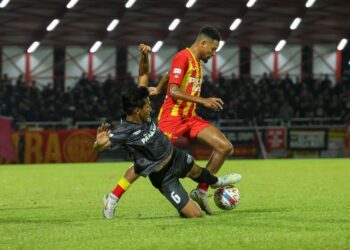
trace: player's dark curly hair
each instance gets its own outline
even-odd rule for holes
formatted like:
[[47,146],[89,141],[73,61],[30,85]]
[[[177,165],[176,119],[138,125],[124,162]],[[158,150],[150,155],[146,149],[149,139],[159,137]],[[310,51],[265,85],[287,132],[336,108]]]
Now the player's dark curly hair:
[[122,93],[122,108],[124,112],[128,115],[131,115],[134,109],[137,108],[142,108],[144,105],[146,100],[149,96],[149,92],[147,88],[146,87],[142,87],[132,86],[133,87],[128,87],[128,89]]
[[221,41],[219,40],[221,40],[221,36],[218,30],[214,28],[209,26],[204,26],[206,27],[202,27],[198,35],[198,36],[203,35],[212,39],[213,40]]

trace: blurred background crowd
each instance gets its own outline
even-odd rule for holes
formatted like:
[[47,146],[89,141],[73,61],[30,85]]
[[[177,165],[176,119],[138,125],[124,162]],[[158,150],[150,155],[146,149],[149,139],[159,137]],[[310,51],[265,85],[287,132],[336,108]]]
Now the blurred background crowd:
[[[228,119],[242,119],[248,121],[254,120],[260,123],[267,118],[275,118],[287,121],[293,118],[316,117],[338,117],[342,122],[350,121],[350,85],[348,80],[334,85],[326,74],[321,79],[316,79],[311,76],[306,77],[302,80],[298,78],[292,78],[287,74],[279,79],[275,79],[266,73],[255,80],[249,77],[238,78],[234,75],[227,77],[220,74],[215,82],[211,81],[206,75],[203,80],[201,97],[221,97],[225,103],[223,111],[216,113],[198,106],[198,114],[209,120]],[[24,84],[21,74],[16,80],[10,80],[5,73],[1,78],[0,85],[0,115],[14,117],[14,122],[37,121],[56,121],[69,120],[73,122],[80,121],[107,121],[118,120],[121,113],[120,97],[123,90],[132,84],[136,84],[133,77],[129,76],[122,80],[116,80],[109,76],[104,81],[94,80],[89,80],[84,73],[74,87],[69,87],[65,90],[52,84],[41,86],[34,81],[29,85]],[[155,118],[164,99],[164,94],[152,98],[154,109],[153,117]],[[156,85],[156,79],[151,85]]]

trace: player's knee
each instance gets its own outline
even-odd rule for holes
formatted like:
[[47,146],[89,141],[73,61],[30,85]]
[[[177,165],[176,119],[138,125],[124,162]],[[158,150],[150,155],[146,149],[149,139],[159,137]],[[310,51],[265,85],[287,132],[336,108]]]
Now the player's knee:
[[228,151],[228,156],[231,156],[234,152],[234,145],[233,147],[232,143],[228,143],[230,144]]
[[234,149],[232,143],[229,141],[225,141],[227,142],[223,142],[219,150],[220,152],[226,156],[229,156],[233,154]]

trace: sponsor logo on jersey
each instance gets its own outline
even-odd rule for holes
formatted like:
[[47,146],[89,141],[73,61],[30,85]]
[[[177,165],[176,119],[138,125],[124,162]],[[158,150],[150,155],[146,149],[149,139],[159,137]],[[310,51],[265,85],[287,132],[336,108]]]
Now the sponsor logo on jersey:
[[198,79],[193,77],[189,77],[189,83],[194,83],[201,84],[201,79]]
[[187,156],[186,160],[187,164],[189,164],[193,162],[193,159],[191,155],[187,154]]
[[141,140],[142,143],[144,144],[148,141],[155,135],[157,128],[155,124],[153,122],[148,133],[144,134],[144,136]]
[[196,85],[198,86],[193,86],[192,88],[192,92],[199,92],[201,89],[201,85]]
[[182,70],[179,68],[174,68],[173,73],[176,74],[181,74]]
[[134,132],[133,131],[133,135],[135,135],[135,136],[141,133],[141,130],[138,130]]

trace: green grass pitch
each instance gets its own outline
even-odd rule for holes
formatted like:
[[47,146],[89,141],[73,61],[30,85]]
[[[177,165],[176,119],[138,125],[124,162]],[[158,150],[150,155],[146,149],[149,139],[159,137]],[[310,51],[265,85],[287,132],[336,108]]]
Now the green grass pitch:
[[[231,211],[222,211],[215,207],[215,215],[197,219],[182,219],[164,197],[152,187],[148,179],[141,178],[125,193],[118,206],[115,219],[108,221],[102,218],[102,196],[112,190],[130,163],[61,164],[41,165],[14,165],[0,166],[0,249],[161,249],[221,249],[350,249],[350,159],[311,159],[309,160],[265,160],[227,161],[219,173],[237,172],[242,174],[242,180],[240,184],[241,201],[237,208]],[[181,181],[189,192],[196,184],[189,179]],[[211,197],[212,207],[216,206]],[[206,163],[200,162],[202,166]]]

